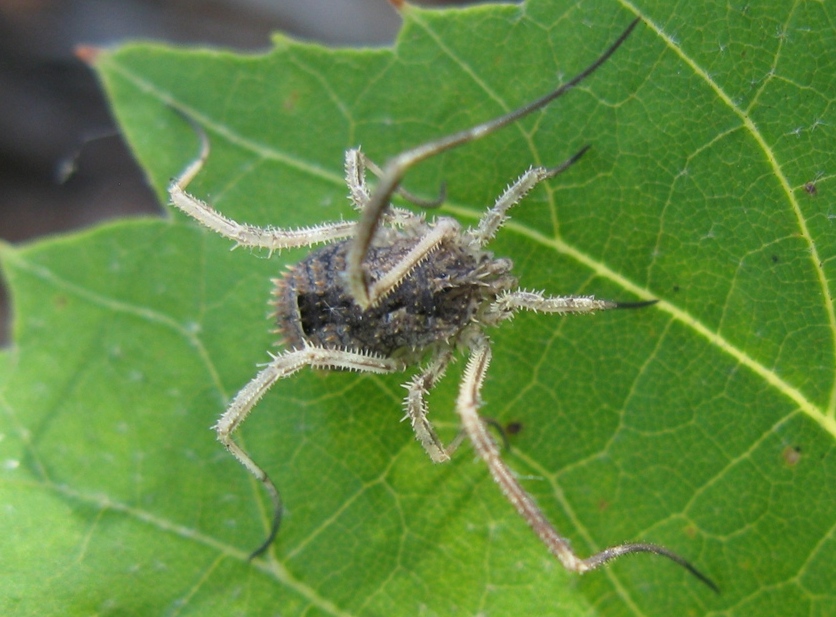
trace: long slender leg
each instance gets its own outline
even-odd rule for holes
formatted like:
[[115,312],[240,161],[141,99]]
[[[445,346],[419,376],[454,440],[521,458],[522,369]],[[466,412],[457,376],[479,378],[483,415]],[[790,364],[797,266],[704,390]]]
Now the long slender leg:
[[[371,198],[371,192],[366,181],[366,171],[368,160],[359,148],[346,150],[345,159],[345,175],[346,183],[349,189],[349,197],[354,208],[360,213],[364,210]],[[388,219],[390,215],[389,210],[383,214],[384,221]]]
[[597,311],[617,308],[621,306],[616,302],[581,296],[546,296],[541,292],[517,290],[503,293],[497,299],[487,310],[484,319],[487,324],[494,325],[512,317],[518,310],[528,310],[537,312],[563,314],[572,313],[591,313]]
[[[365,179],[365,169],[370,170],[379,177],[383,173],[380,168],[363,154],[361,150],[357,149],[346,150],[345,168],[347,185],[349,189],[349,196],[355,209],[362,212],[370,200],[371,194]],[[432,200],[427,200],[417,197],[399,186],[396,192],[408,201],[423,208],[432,208],[440,206],[443,202],[445,194],[443,185],[439,196]],[[396,225],[403,224],[416,217],[416,215],[404,209],[391,206],[381,214],[382,220]]]
[[487,310],[483,318],[484,323],[490,325],[496,325],[502,321],[512,318],[519,310],[557,314],[574,314],[590,313],[601,310],[642,308],[656,304],[657,300],[624,303],[598,299],[590,296],[546,296],[541,292],[517,290],[502,293],[497,299]]
[[254,407],[263,396],[278,380],[289,376],[306,366],[329,369],[337,368],[364,372],[387,373],[402,370],[400,364],[393,360],[361,353],[312,347],[307,347],[302,349],[290,351],[276,356],[243,388],[236,395],[214,427],[219,440],[234,457],[255,477],[263,484],[273,503],[273,517],[269,533],[265,541],[250,555],[253,558],[264,552],[274,540],[280,525],[283,507],[279,491],[267,474],[232,438],[235,431],[246,419]]
[[451,452],[461,443],[459,436],[448,446],[444,446],[427,416],[428,410],[425,398],[429,391],[441,380],[452,357],[452,351],[448,350],[436,356],[425,370],[404,385],[408,392],[404,402],[406,414],[405,419],[409,418],[417,438],[433,462],[438,463],[449,461]]
[[189,119],[201,139],[201,147],[198,157],[188,165],[181,175],[169,185],[169,194],[173,204],[182,211],[219,235],[235,241],[236,245],[257,248],[265,248],[271,251],[312,245],[349,237],[354,234],[356,224],[352,222],[327,223],[306,228],[286,230],[270,227],[260,227],[239,223],[223,215],[204,202],[186,192],[186,188],[202,168],[209,154],[209,140],[201,127]]
[[348,258],[347,273],[351,293],[361,307],[367,308],[371,303],[368,286],[362,267],[363,262],[382,215],[389,205],[389,201],[406,173],[412,166],[428,158],[490,134],[543,107],[575,86],[597,69],[620,47],[641,19],[635,19],[611,46],[583,71],[567,82],[551,92],[534,101],[508,113],[476,126],[418,146],[394,157],[383,167],[381,177],[362,214]]
[[647,552],[667,557],[687,570],[713,590],[719,591],[715,584],[686,560],[666,548],[648,543],[628,543],[608,548],[585,559],[578,557],[571,548],[569,541],[558,533],[520,483],[501,457],[499,449],[489,435],[486,424],[478,414],[481,387],[491,358],[489,342],[485,336],[474,342],[462,382],[457,402],[457,410],[465,430],[479,456],[485,461],[493,478],[509,501],[550,551],[567,570],[582,573],[596,568],[620,556],[632,553]]
[[528,192],[541,182],[557,175],[572,165],[588,150],[590,146],[585,146],[568,160],[553,168],[535,167],[524,172],[500,197],[492,208],[488,210],[481,220],[476,230],[469,230],[470,234],[479,246],[483,247],[491,241],[498,230],[508,218],[506,213],[510,208],[519,203]]

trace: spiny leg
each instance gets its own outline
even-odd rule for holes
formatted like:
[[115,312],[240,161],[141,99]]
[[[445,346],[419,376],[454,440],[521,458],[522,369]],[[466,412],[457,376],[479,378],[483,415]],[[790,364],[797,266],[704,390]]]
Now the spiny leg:
[[239,223],[223,215],[206,203],[186,192],[186,188],[203,167],[210,151],[209,140],[204,130],[190,118],[186,117],[199,136],[201,145],[199,154],[169,186],[169,194],[173,204],[186,214],[220,235],[234,241],[236,245],[257,248],[265,248],[271,251],[312,245],[347,238],[353,235],[356,225],[352,222],[327,223],[305,228],[287,230],[270,227],[260,227]]
[[[349,198],[355,210],[362,213],[371,199],[371,192],[366,181],[366,176],[365,172],[369,161],[359,148],[347,150],[345,156],[345,176],[346,184],[349,190]],[[392,207],[382,214],[382,219],[386,222],[398,223],[402,224],[416,217],[412,212],[398,208]]]
[[599,299],[589,296],[546,296],[541,292],[521,290],[503,292],[494,303],[490,305],[483,317],[484,324],[495,325],[514,316],[518,311],[523,310],[554,314],[575,314],[592,313],[599,310],[644,308],[655,304],[659,300],[654,300],[625,303]]
[[432,424],[427,417],[428,409],[425,398],[429,391],[436,386],[443,376],[452,357],[452,350],[447,350],[434,357],[427,368],[403,386],[409,391],[404,401],[406,413],[405,419],[409,418],[417,438],[433,462],[438,463],[449,461],[450,455],[460,443],[461,437],[456,437],[451,444],[445,447],[438,436]]
[[574,155],[558,166],[551,168],[537,167],[531,168],[522,174],[497,200],[494,206],[486,212],[480,221],[476,230],[467,230],[478,246],[483,247],[491,241],[499,229],[507,220],[507,211],[522,200],[528,192],[541,182],[557,175],[578,161],[589,148],[589,146],[585,146]]
[[519,290],[503,292],[487,310],[484,319],[487,324],[494,325],[511,318],[520,310],[557,314],[580,313],[591,313],[597,311],[618,308],[620,304],[611,301],[582,296],[545,296],[542,292]]
[[489,435],[486,424],[478,413],[481,389],[491,358],[491,352],[488,339],[483,337],[474,341],[457,400],[457,410],[465,430],[479,456],[485,461],[493,478],[509,501],[550,551],[568,571],[583,573],[596,568],[618,557],[632,553],[647,552],[667,557],[684,568],[716,592],[718,588],[712,581],[684,559],[666,548],[648,543],[628,543],[608,548],[585,559],[578,557],[571,548],[569,541],[557,532],[530,496],[519,483],[516,477],[501,457],[499,449]]
[[453,219],[446,217],[438,217],[430,229],[411,250],[382,276],[370,285],[368,295],[370,306],[374,306],[396,288],[414,268],[418,264],[429,256],[445,239],[457,236],[460,230],[459,224]]
[[389,200],[410,168],[421,161],[492,133],[543,107],[575,86],[597,69],[618,49],[639,22],[637,17],[611,46],[583,71],[553,91],[534,101],[499,117],[470,128],[415,147],[396,156],[383,167],[381,177],[362,214],[347,261],[347,273],[350,290],[357,303],[364,308],[371,305],[368,283],[364,275],[362,265],[383,213],[389,205]]
[[[363,154],[361,150],[357,148],[346,151],[345,165],[346,183],[349,189],[349,196],[354,207],[358,211],[362,213],[370,200],[371,196],[365,177],[365,170],[369,168],[378,178],[383,172],[380,168]],[[442,184],[439,196],[432,200],[421,199],[399,186],[396,190],[397,194],[413,204],[423,208],[434,208],[439,206],[443,203],[445,196],[445,188]],[[396,225],[401,225],[419,217],[408,210],[392,206],[383,212],[381,216],[383,221]]]
[[253,379],[238,392],[214,427],[219,440],[234,457],[264,486],[270,497],[273,504],[273,516],[270,530],[266,539],[250,556],[251,559],[263,553],[273,541],[280,526],[283,507],[279,491],[267,474],[232,438],[233,434],[246,419],[254,407],[263,396],[278,380],[289,376],[306,366],[328,369],[336,368],[361,372],[386,373],[397,371],[402,368],[396,361],[386,358],[360,353],[338,350],[332,350],[315,347],[307,347],[275,356]]

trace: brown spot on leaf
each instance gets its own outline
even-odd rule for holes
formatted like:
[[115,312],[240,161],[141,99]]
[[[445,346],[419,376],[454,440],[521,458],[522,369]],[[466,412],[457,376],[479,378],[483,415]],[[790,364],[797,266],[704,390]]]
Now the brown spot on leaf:
[[802,451],[800,446],[788,446],[784,448],[782,453],[782,457],[785,463],[789,467],[793,467],[798,464],[801,458],[801,453]]

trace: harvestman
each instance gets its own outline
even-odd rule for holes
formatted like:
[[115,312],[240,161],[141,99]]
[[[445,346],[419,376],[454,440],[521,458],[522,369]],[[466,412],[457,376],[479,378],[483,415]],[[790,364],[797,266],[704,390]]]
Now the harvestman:
[[[500,456],[500,452],[478,412],[481,388],[492,355],[485,327],[496,326],[521,310],[549,313],[583,313],[648,303],[626,305],[590,297],[552,297],[518,288],[510,260],[496,257],[484,249],[507,219],[507,214],[533,187],[565,170],[581,157],[586,147],[556,168],[531,167],[499,197],[474,228],[463,229],[455,219],[440,216],[429,222],[424,217],[389,204],[407,170],[422,160],[490,134],[543,107],[585,79],[615,52],[638,24],[636,19],[600,57],[574,78],[543,97],[493,120],[405,151],[379,169],[357,149],[347,150],[345,168],[351,202],[360,213],[360,222],[332,222],[294,231],[236,223],[185,191],[209,155],[209,140],[200,127],[201,153],[170,186],[172,204],[207,227],[241,246],[275,250],[326,243],[274,281],[275,318],[287,350],[271,356],[271,360],[234,398],[215,426],[219,440],[264,486],[274,503],[273,521],[267,539],[252,553],[253,558],[266,550],[278,533],[283,509],[279,491],[263,469],[231,438],[272,384],[306,367],[376,373],[401,372],[430,358],[406,385],[405,411],[419,441],[434,463],[446,462],[460,440],[444,446],[428,418],[426,395],[441,379],[457,348],[470,352],[455,405],[464,431],[508,500],[565,568],[580,574],[628,553],[647,552],[667,557],[716,590],[714,583],[683,558],[663,547],[647,543],[627,543],[608,548],[585,559],[578,557],[564,538],[553,527]],[[365,182],[365,171],[368,167],[379,179],[372,191]]]

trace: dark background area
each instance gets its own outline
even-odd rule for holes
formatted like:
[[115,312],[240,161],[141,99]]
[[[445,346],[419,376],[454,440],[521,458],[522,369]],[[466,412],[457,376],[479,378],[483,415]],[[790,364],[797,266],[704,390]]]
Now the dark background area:
[[[401,22],[396,10],[384,0],[0,0],[0,238],[17,244],[45,235],[91,226],[102,219],[163,212],[118,133],[93,72],[73,55],[76,45],[106,46],[137,38],[158,40],[187,45],[210,45],[245,51],[260,51],[270,47],[270,32],[281,31],[296,37],[336,45],[388,45],[393,41]],[[0,347],[8,343],[10,319],[6,291],[0,281]],[[421,6],[468,3],[462,0],[421,0]]]

